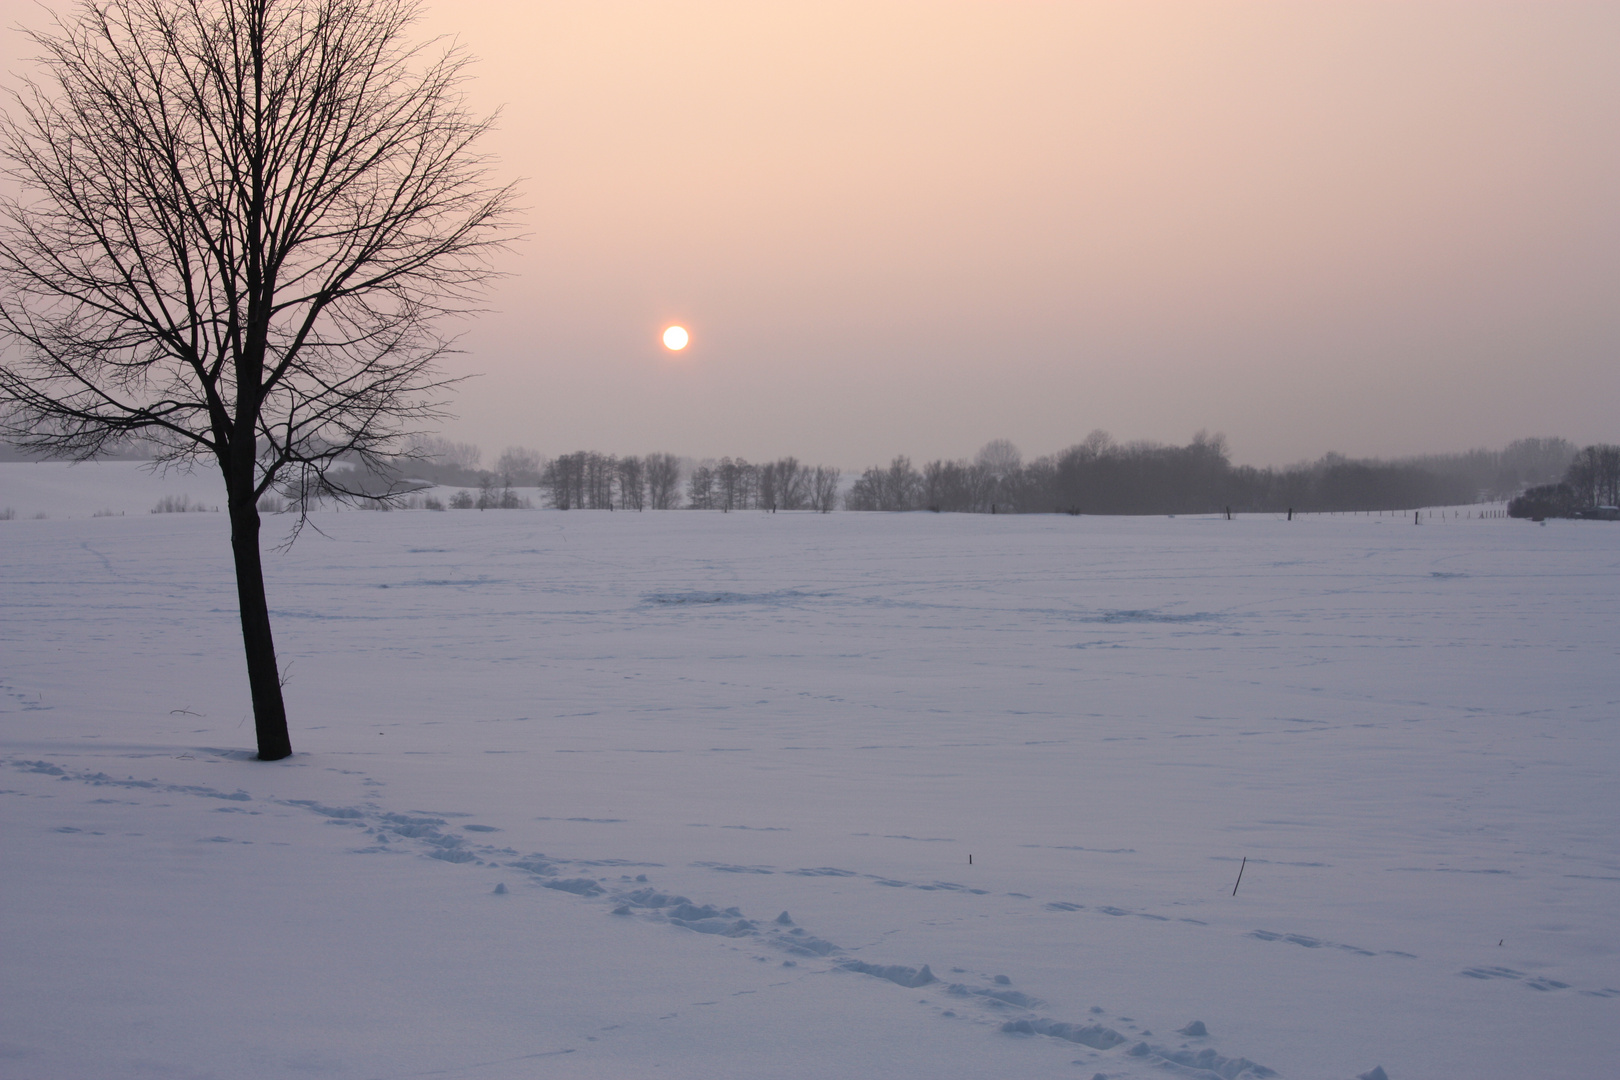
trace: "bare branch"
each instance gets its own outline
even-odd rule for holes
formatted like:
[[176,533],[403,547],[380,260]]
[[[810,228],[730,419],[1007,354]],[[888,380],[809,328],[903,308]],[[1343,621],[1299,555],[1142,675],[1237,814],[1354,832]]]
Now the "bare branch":
[[224,467],[250,439],[257,468],[243,492],[268,490],[282,469],[378,455],[433,416],[447,383],[433,368],[451,344],[432,330],[436,318],[467,310],[491,273],[489,256],[506,238],[514,191],[487,184],[488,160],[474,150],[490,121],[468,114],[461,93],[468,58],[453,48],[435,56],[402,40],[416,9],[406,0],[88,0],[76,18],[32,36],[41,53],[42,77],[25,83],[0,125],[0,152],[26,197],[0,203],[0,330],[10,347],[0,368],[0,434],[34,448],[86,457],[133,431],[155,435],[179,453],[213,455]]
[[474,149],[491,121],[469,114],[460,91],[468,59],[453,48],[436,55],[403,39],[416,14],[415,0],[82,0],[75,16],[31,37],[40,51],[38,77],[24,81],[0,122],[0,168],[23,194],[0,201],[0,437],[53,454],[93,458],[133,435],[153,439],[166,461],[211,458],[223,473],[230,505],[239,599],[262,757],[290,754],[259,557],[257,499],[275,487],[297,499],[300,529],[315,499],[389,500],[400,493],[359,479],[438,418],[448,382],[436,366],[453,344],[433,328],[441,316],[470,310],[513,215],[513,189],[488,182],[489,162]]

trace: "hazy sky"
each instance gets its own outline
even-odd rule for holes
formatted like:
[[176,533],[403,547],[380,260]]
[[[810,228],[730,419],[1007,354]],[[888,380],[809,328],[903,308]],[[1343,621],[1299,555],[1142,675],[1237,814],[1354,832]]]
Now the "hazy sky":
[[[526,239],[514,247],[488,313],[468,325],[456,371],[484,373],[459,391],[447,435],[500,447],[799,458],[859,468],[896,455],[966,457],[991,438],[1010,437],[1030,456],[1066,447],[1100,426],[1118,437],[1184,442],[1200,427],[1227,433],[1237,461],[1275,465],[1332,451],[1380,456],[1497,444],[1532,433],[1620,441],[1620,3],[1107,3],[669,2],[432,0],[421,32],[453,34],[479,59],[470,93],[478,108],[504,108],[493,150],[503,177],[523,177]],[[668,322],[689,326],[693,344],[676,360],[658,342]],[[30,7],[3,0],[13,22],[39,20]]]

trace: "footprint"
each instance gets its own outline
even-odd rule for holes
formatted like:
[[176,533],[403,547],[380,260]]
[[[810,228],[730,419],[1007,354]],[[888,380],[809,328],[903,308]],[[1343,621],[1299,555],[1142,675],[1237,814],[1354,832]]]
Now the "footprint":
[[[611,886],[596,878],[564,875],[565,868],[656,865],[617,859],[557,859],[538,853],[526,855],[474,839],[502,831],[498,827],[472,823],[450,826],[447,819],[472,815],[387,812],[373,803],[339,806],[305,799],[270,801],[306,810],[327,824],[359,829],[376,839],[372,846],[357,851],[410,853],[447,863],[499,867],[528,874],[532,884],[600,905],[607,911],[719,938],[747,938],[798,957],[831,963],[831,969],[865,975],[911,990],[939,982],[929,965],[886,964],[849,957],[843,948],[796,925],[785,913],[766,925],[749,918],[737,907],[696,903],[689,898],[660,891],[642,874],[633,879],[638,887]],[[1141,1041],[1127,1053],[1167,1070],[1201,1070],[1227,1078],[1272,1076],[1273,1072],[1245,1058],[1224,1057],[1213,1049],[1171,1049]],[[1002,1033],[1047,1037],[1104,1051],[1126,1045],[1130,1038],[1102,1022],[1074,1023],[1027,1015],[995,1026]],[[245,792],[225,793],[201,786],[165,785],[158,781],[116,780],[101,773],[73,775],[51,762],[7,762],[15,768],[99,786],[134,788],[242,803],[253,799]],[[1031,1011],[1044,1005],[1041,999],[1012,988],[1011,979],[1001,974],[990,987],[951,983],[945,992],[994,1013],[1009,1010]],[[884,887],[985,895],[987,891],[948,881],[917,883],[830,866],[781,872],[805,878],[866,878]],[[1481,969],[1463,973],[1476,978],[1512,978],[1538,990],[1565,989],[1565,984],[1504,969]],[[1309,937],[1256,931],[1251,935],[1264,940],[1282,940],[1310,948],[1331,946],[1368,955],[1366,951]],[[766,875],[780,872],[771,867],[713,863],[694,863],[721,873]],[[1167,921],[1165,917],[1108,906],[1094,909],[1105,914]],[[1087,910],[1083,904],[1052,900],[1045,909],[1068,912]],[[616,823],[625,819],[568,818],[579,822]],[[1601,996],[1620,996],[1619,990],[1582,991]],[[218,843],[242,843],[219,835],[206,840]],[[632,882],[627,873],[617,880]]]

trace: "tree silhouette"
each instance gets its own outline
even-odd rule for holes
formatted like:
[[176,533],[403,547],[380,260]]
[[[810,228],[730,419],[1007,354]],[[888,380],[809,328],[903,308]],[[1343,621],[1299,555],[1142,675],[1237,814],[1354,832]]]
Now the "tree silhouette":
[[245,652],[261,759],[291,754],[262,574],[257,500],[274,488],[294,494],[305,512],[311,496],[379,497],[345,485],[339,460],[374,466],[436,415],[445,381],[435,366],[450,344],[432,330],[436,316],[465,309],[490,273],[487,257],[504,237],[514,193],[493,185],[474,145],[490,121],[470,115],[460,93],[467,58],[452,49],[433,55],[404,39],[417,8],[408,0],[86,0],[73,16],[31,35],[41,65],[0,120],[0,152],[23,197],[0,200],[0,330],[10,346],[0,366],[0,434],[31,449],[84,459],[134,436],[152,440],[166,462],[212,461],[225,477]]

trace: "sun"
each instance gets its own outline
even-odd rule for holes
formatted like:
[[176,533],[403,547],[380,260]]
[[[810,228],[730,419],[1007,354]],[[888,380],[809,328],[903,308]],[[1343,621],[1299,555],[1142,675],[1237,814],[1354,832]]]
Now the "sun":
[[664,330],[662,340],[665,347],[672,351],[681,351],[689,344],[689,333],[684,327],[677,325],[672,325]]

